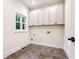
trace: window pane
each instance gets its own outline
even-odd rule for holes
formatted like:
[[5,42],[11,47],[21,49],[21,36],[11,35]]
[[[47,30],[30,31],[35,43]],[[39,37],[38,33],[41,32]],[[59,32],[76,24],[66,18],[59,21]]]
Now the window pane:
[[20,23],[17,23],[16,21],[16,29],[20,29]]
[[25,29],[26,28],[26,24],[22,24],[22,29]]
[[26,17],[22,17],[22,23],[25,23],[26,19]]
[[17,14],[16,17],[16,21],[19,21],[20,23],[20,15]]

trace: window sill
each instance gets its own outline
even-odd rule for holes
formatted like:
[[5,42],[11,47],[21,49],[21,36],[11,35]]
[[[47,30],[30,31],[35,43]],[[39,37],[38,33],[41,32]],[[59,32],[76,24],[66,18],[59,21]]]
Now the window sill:
[[27,30],[15,30],[15,33],[20,33],[27,32]]

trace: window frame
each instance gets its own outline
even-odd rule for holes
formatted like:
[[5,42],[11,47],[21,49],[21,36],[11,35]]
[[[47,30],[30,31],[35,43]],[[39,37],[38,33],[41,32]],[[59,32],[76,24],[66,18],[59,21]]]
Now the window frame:
[[[29,17],[24,14],[18,11],[16,11],[15,20],[15,32],[26,32],[28,28],[27,29],[28,25],[27,23],[29,22],[27,22],[28,18]],[[21,15],[20,22],[16,21],[16,16],[17,14]],[[20,29],[16,29],[16,23],[20,23]],[[26,17],[25,22],[23,24],[22,20],[22,17]],[[25,29],[22,29],[22,25],[25,24]]]

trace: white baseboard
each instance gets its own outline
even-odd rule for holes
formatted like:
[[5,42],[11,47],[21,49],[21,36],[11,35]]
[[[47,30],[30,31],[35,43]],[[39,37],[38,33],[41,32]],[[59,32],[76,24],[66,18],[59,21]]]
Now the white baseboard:
[[69,59],[70,59],[69,55],[65,48],[63,48],[63,49],[66,54],[68,58]]
[[24,47],[30,44],[29,41],[26,45],[26,43],[14,48],[15,49],[13,49],[9,51],[4,54],[3,53],[3,58],[5,58],[19,50]]
[[31,44],[41,45],[51,47],[59,48],[63,49],[63,47],[57,46],[49,43],[49,44],[42,42],[37,43],[39,42],[31,42]]

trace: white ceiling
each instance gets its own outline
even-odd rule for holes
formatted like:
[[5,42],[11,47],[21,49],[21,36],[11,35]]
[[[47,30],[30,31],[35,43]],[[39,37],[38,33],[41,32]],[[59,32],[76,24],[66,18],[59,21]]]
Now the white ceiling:
[[36,2],[37,3],[33,4],[32,3],[33,0],[22,0],[22,1],[25,5],[31,9],[35,9],[48,6],[53,5],[59,3],[64,1],[62,0],[35,0]]

